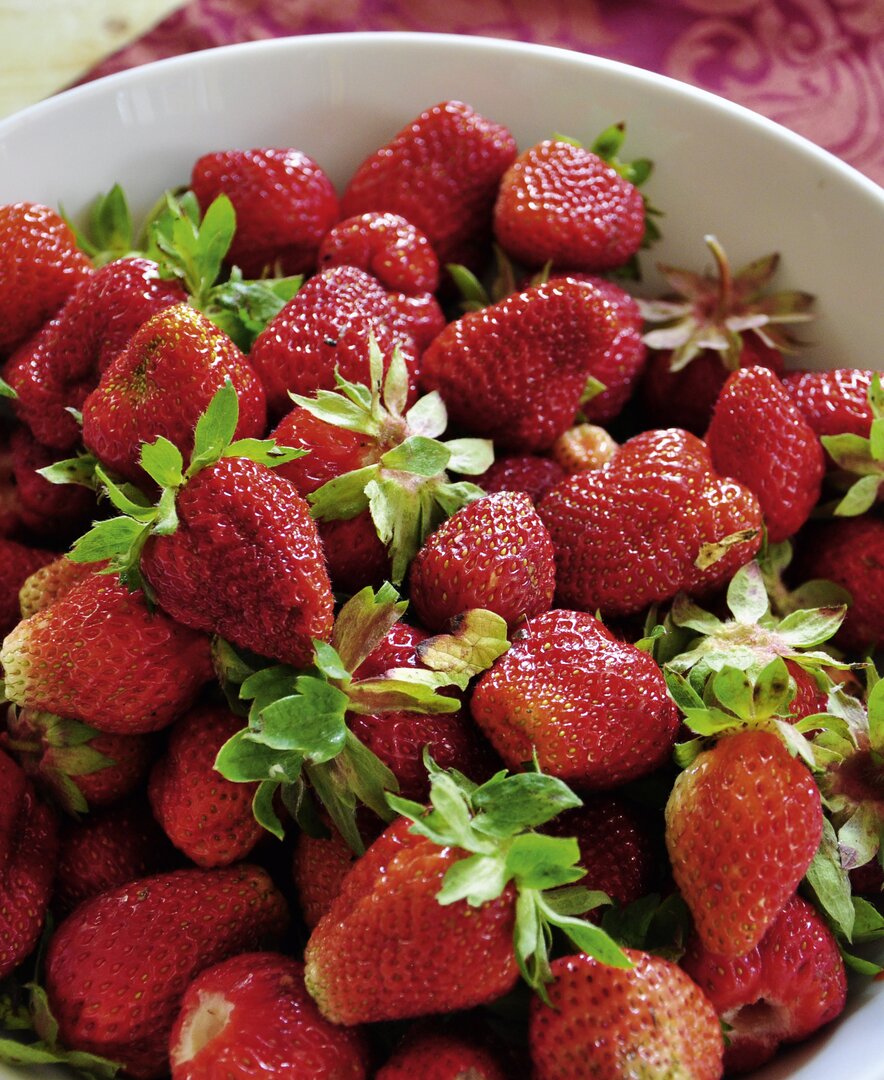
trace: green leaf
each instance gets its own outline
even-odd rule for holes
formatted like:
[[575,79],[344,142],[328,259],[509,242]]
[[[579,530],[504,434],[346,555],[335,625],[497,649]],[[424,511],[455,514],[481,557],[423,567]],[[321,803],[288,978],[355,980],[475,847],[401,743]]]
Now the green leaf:
[[227,376],[223,386],[216,391],[206,410],[197,421],[194,437],[194,445],[189,466],[185,475],[188,479],[201,469],[218,461],[232,441],[236,430],[239,416],[238,396],[231,380]]
[[807,871],[806,879],[824,911],[847,941],[851,941],[855,916],[849,878],[840,861],[837,838],[832,824],[824,817],[822,838],[818,849]]
[[417,648],[418,656],[426,667],[438,672],[454,672],[471,678],[490,668],[496,660],[509,649],[506,620],[490,610],[478,608],[470,610],[457,617],[453,624],[451,633],[435,635],[420,642]]
[[436,895],[437,902],[444,906],[465,899],[470,905],[475,907],[499,897],[503,892],[508,880],[507,861],[501,852],[492,855],[476,854],[459,860],[450,866],[445,875],[441,889]]
[[181,486],[184,482],[182,455],[176,446],[164,437],[159,437],[155,442],[142,445],[140,453],[140,461],[143,468],[162,488],[176,488]]
[[354,672],[385,638],[390,629],[399,621],[407,607],[407,601],[401,600],[397,591],[391,584],[386,583],[376,591],[367,586],[351,597],[339,611],[333,629],[332,644],[339,654],[345,672]]
[[226,778],[235,782],[250,782],[268,780],[294,782],[300,774],[302,758],[299,753],[288,753],[271,748],[254,740],[247,728],[233,735],[219,750],[213,767]]
[[486,290],[474,273],[464,266],[459,264],[446,264],[446,268],[462,298],[461,308],[466,311],[478,311],[490,305],[491,301]]
[[[447,427],[447,413],[444,402],[437,391],[432,391],[417,400],[405,414],[405,419],[408,429],[412,434],[419,435],[434,439],[444,433]],[[485,440],[474,440],[481,443]],[[449,441],[449,450],[452,447]]]
[[606,893],[577,885],[569,885],[549,890],[544,892],[544,902],[559,915],[580,915],[602,906],[611,904],[611,899]]
[[73,562],[84,563],[124,558],[131,551],[136,548],[140,549],[149,534],[150,526],[134,520],[129,517],[114,517],[97,523],[75,542],[68,556]]
[[876,681],[869,694],[867,703],[869,736],[871,750],[884,755],[884,680]]
[[[605,161],[609,161],[617,156],[622,148],[625,138],[625,126],[622,122],[611,125],[603,130],[590,145],[590,150]],[[573,142],[575,140],[566,140]]]
[[344,749],[334,762],[339,779],[360,801],[384,821],[392,820],[393,816],[387,800],[388,792],[398,792],[398,782],[392,771],[367,747],[353,733],[348,730]]
[[552,925],[563,931],[572,943],[582,952],[609,966],[621,969],[630,969],[634,966],[622,950],[602,928],[587,921],[559,914],[540,898],[538,904],[541,914]]
[[199,228],[194,254],[194,260],[203,282],[212,284],[219,275],[224,257],[228,251],[236,229],[236,215],[232,204],[228,196],[221,194],[215,198],[206,211]]
[[755,625],[769,612],[769,599],[762,571],[756,560],[740,568],[729,583],[727,594],[727,605],[738,622],[747,625]]
[[478,815],[473,826],[486,835],[501,838],[510,837],[527,828],[540,827],[564,810],[582,805],[580,798],[560,779],[546,774],[527,772],[493,778],[478,788],[472,795],[472,803]]
[[848,871],[868,863],[876,856],[879,850],[883,821],[875,806],[869,802],[860,804],[839,828],[837,834],[841,866]]
[[240,690],[240,696],[245,700],[253,699],[256,714],[275,700],[291,695],[294,690],[297,674],[294,669],[286,665],[272,665],[256,671],[243,680]]
[[335,681],[349,682],[350,674],[337,651],[330,644],[314,638],[313,643],[315,665],[327,679]]
[[820,440],[825,449],[839,467],[849,472],[862,473],[875,472],[876,464],[872,457],[869,440],[861,436],[849,433],[839,435],[831,436],[822,435]]
[[513,839],[506,856],[506,865],[509,877],[513,878],[519,888],[544,890],[568,885],[580,880],[585,874],[584,869],[577,865],[580,857],[579,845],[574,837],[558,837],[532,832],[524,832]]
[[862,477],[853,484],[835,507],[833,512],[835,516],[844,517],[858,516],[867,512],[877,502],[880,489],[884,483],[884,477],[877,475],[868,475]]
[[724,627],[722,621],[712,614],[699,607],[684,594],[680,592],[673,600],[671,612],[671,619],[676,626],[694,630],[701,635],[716,636]]
[[98,460],[94,455],[84,453],[74,458],[63,460],[35,471],[50,483],[57,484],[67,484],[71,483],[88,488],[94,491],[98,489],[99,483],[95,473]]
[[494,449],[491,440],[472,438],[462,438],[447,441],[443,443],[450,455],[446,468],[450,471],[467,475],[479,475],[487,471],[494,462]]
[[847,608],[841,606],[795,611],[785,617],[777,627],[777,635],[788,644],[800,648],[809,648],[827,641],[836,633],[844,619]]
[[228,280],[211,288],[204,311],[206,315],[230,337],[244,353],[248,353],[257,337],[295,295],[303,282],[303,275],[269,279],[244,280],[238,268],[233,268]]
[[282,841],[285,837],[285,831],[274,806],[275,797],[280,785],[277,781],[265,780],[260,783],[253,798],[252,807],[255,820],[266,830]]
[[313,517],[319,520],[330,520],[349,519],[369,508],[369,496],[366,490],[379,474],[381,468],[377,463],[341,475],[330,480],[307,496]]
[[712,691],[715,697],[724,708],[732,712],[741,719],[748,720],[754,715],[754,699],[753,686],[751,681],[746,673],[736,668],[725,667],[714,675],[712,681]]
[[381,458],[381,463],[385,469],[410,473],[425,477],[432,477],[445,470],[450,460],[451,453],[447,445],[420,435],[412,435],[397,446],[385,453]]
[[333,426],[375,437],[379,434],[380,425],[378,418],[373,415],[370,408],[370,401],[354,401],[337,391],[319,389],[313,398],[304,397],[293,393],[289,395],[294,403],[303,408],[313,416]]
[[884,915],[872,904],[863,898],[854,896],[853,901],[855,912],[853,940],[857,943],[880,940],[884,937]]
[[455,713],[462,705],[457,698],[438,693],[437,689],[460,684],[459,688],[464,689],[468,680],[454,673],[438,673],[416,669],[392,669],[383,676],[351,682],[347,690],[348,710],[363,715],[394,711],[409,711],[430,714]]
[[348,700],[345,693],[321,679],[302,675],[295,682],[296,693],[273,702],[260,711],[257,725],[252,723],[252,735],[257,741],[275,749],[296,751],[316,763],[330,760],[340,752],[346,739],[347,730],[344,718]]
[[102,486],[104,492],[113,506],[127,516],[143,523],[152,523],[157,513],[155,507],[151,506],[142,492],[131,484],[118,484],[108,475],[100,464],[95,465],[95,476]]
[[[409,372],[400,347],[398,343],[394,346],[383,384],[382,398],[388,411],[395,416],[401,416],[406,406],[409,393]],[[380,350],[372,333],[372,344],[380,355]]]
[[244,438],[233,442],[226,447],[221,456],[225,458],[241,458],[253,461],[271,468],[279,466],[307,455],[309,451],[299,448],[283,446],[278,444],[272,439]]
[[18,396],[16,391],[4,380],[0,377],[0,398],[16,399]]

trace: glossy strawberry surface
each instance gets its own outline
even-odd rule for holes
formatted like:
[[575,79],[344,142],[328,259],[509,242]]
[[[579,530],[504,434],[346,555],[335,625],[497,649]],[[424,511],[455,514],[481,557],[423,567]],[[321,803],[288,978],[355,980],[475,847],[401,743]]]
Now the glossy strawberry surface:
[[340,222],[327,232],[320,244],[318,262],[323,269],[339,265],[350,265],[368,271],[389,290],[411,295],[434,292],[439,286],[439,261],[427,237],[400,214],[373,212],[354,216]]
[[826,371],[797,371],[788,373],[782,378],[784,387],[817,435],[837,435],[849,433],[868,438],[873,417],[868,400],[868,392],[874,372],[867,369],[847,368],[834,368]]

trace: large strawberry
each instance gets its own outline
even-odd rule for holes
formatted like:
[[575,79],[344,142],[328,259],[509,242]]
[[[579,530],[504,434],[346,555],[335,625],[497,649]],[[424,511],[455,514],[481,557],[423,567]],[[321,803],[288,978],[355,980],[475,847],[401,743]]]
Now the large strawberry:
[[347,217],[370,211],[389,211],[403,216],[427,236],[441,263],[482,264],[489,246],[492,212],[501,177],[518,152],[513,137],[505,127],[483,117],[468,105],[452,99],[429,108],[404,127],[390,142],[365,159],[355,171],[341,200],[342,216]]
[[709,951],[736,958],[756,946],[781,912],[807,870],[819,844],[823,824],[820,793],[804,763],[793,758],[777,736],[761,729],[725,734],[711,749],[702,751],[677,778],[666,808],[666,841],[675,880],[690,909],[701,941]]
[[244,952],[204,971],[187,987],[170,1039],[170,1061],[173,1080],[214,1080],[221,1076],[243,1080],[252,1077],[281,1080],[297,1076],[326,1080],[363,1080],[368,1075],[369,1053],[367,1041],[361,1032],[332,1024],[322,1016],[304,987],[303,964],[277,952]]
[[423,353],[420,384],[427,390],[438,390],[445,402],[452,423],[472,433],[493,438],[500,447],[527,453],[547,448],[572,423],[596,364],[604,359],[620,329],[614,310],[599,290],[587,283],[565,278],[529,287],[479,311],[471,311],[446,327]]
[[54,933],[47,948],[45,977],[49,1003],[58,1025],[59,1040],[66,1047],[98,1054],[122,1063],[129,1075],[144,1080],[161,1077],[168,1071],[168,1040],[185,988],[200,971],[232,955],[279,942],[288,920],[285,902],[263,870],[243,863],[235,867],[211,870],[188,869],[142,878],[104,893],[82,904]]
[[73,232],[56,211],[40,204],[23,202],[0,207],[0,348],[0,356],[7,354],[51,317],[82,278],[88,275],[91,265],[89,258],[79,249]]
[[630,614],[682,591],[695,594],[711,590],[728,580],[739,567],[751,559],[761,545],[761,511],[755,496],[738,482],[721,477],[714,471],[706,444],[686,432],[675,429],[645,432],[627,441],[602,469],[576,474],[550,490],[538,509],[551,535],[556,552],[557,599],[559,604],[612,615]]
[[529,1030],[533,1075],[538,1080],[589,1080],[594,1077],[624,1080],[629,1077],[689,1077],[693,1080],[719,1080],[722,1074],[723,1038],[714,1009],[702,990],[672,961],[637,950],[625,950],[633,965],[629,970],[609,967],[586,955],[563,956],[551,964],[554,981],[549,988],[549,1003],[533,1000]]
[[653,771],[668,761],[678,726],[678,714],[666,691],[662,672],[648,654],[614,637],[595,617],[581,612],[555,610],[533,618],[515,634],[511,648],[480,679],[470,702],[473,716],[507,766],[516,770],[535,756],[542,769],[582,788],[609,788]]

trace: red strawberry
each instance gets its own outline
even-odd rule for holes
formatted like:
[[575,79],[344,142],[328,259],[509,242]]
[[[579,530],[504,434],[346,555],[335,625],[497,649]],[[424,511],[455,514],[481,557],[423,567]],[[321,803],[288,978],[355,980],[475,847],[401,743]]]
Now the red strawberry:
[[382,640],[370,653],[354,672],[354,677],[365,679],[384,675],[390,669],[411,667],[416,668],[424,666],[418,652],[418,646],[429,636],[425,630],[398,620],[387,632]]
[[39,204],[23,202],[0,207],[0,330],[0,355],[7,354],[34,332],[60,307],[78,282],[89,273],[91,263],[87,256],[78,249],[73,231],[54,210]]
[[204,213],[217,196],[224,194],[231,200],[236,214],[236,232],[227,254],[227,261],[239,267],[247,277],[260,277],[269,266],[284,274],[297,274],[311,271],[315,267],[317,249],[324,234],[338,219],[338,199],[331,181],[317,163],[305,154],[292,148],[263,148],[250,150],[229,150],[202,155],[193,165],[191,187]]
[[202,705],[185,714],[171,729],[166,750],[151,772],[148,793],[153,814],[174,844],[193,862],[202,867],[226,866],[248,856],[264,832],[252,813],[252,800],[258,784],[232,783],[214,769],[215,758],[222,745],[242,728],[242,721],[223,707]]
[[666,841],[676,882],[694,918],[697,933],[707,950],[737,958],[757,945],[789,900],[816,852],[822,831],[822,814],[819,790],[805,765],[791,756],[777,736],[762,730],[747,730],[723,736],[713,748],[702,752],[677,778],[666,808]]
[[728,1074],[756,1069],[770,1059],[781,1044],[801,1041],[842,1013],[846,995],[845,971],[837,943],[821,916],[804,900],[796,896],[789,901],[758,944],[748,952],[732,959],[709,952],[695,934],[690,940],[680,965],[707,995],[722,1021],[728,1025],[724,1062]]
[[[329,825],[329,835],[325,837],[313,836],[302,830],[296,836],[292,867],[292,874],[303,920],[311,931],[330,908],[333,901],[340,891],[344,880],[359,858],[338,830]],[[366,848],[379,836],[384,824],[374,815],[357,815],[357,825]]]
[[394,312],[396,325],[412,336],[421,353],[443,329],[446,323],[445,313],[433,294],[425,293],[415,296],[398,293],[388,292],[387,298]]
[[604,428],[591,423],[582,423],[570,428],[558,437],[552,448],[552,456],[567,475],[599,469],[614,457],[619,445]]
[[243,863],[235,867],[211,870],[189,869],[138,879],[84,902],[54,933],[46,955],[46,986],[50,1007],[59,1025],[59,1041],[69,1049],[83,1050],[121,1062],[131,1076],[145,1080],[161,1077],[168,1072],[168,1040],[185,989],[200,971],[232,955],[278,942],[287,924],[285,902],[263,870]]
[[0,537],[0,639],[6,636],[20,621],[19,591],[28,577],[39,568],[54,560],[56,556],[52,552],[30,547],[12,540]]
[[817,435],[834,436],[848,432],[868,439],[873,417],[868,395],[874,371],[851,368],[836,368],[824,371],[795,371],[783,376],[783,386]]
[[20,623],[6,639],[0,651],[7,697],[20,706],[82,721],[103,731],[127,734],[160,730],[187,709],[212,672],[208,639],[157,611],[150,612],[141,593],[131,593],[114,578],[96,572],[74,585],[53,604]]
[[709,591],[725,582],[758,551],[761,540],[761,512],[755,496],[745,487],[714,472],[706,444],[686,432],[675,430],[648,431],[627,441],[603,469],[576,474],[552,489],[538,507],[556,549],[557,603],[589,611],[599,610],[608,615],[628,615],[683,591],[695,594]]
[[80,441],[80,429],[67,408],[80,408],[98,381],[99,375],[142,323],[155,312],[187,299],[179,283],[160,279],[157,264],[141,258],[125,258],[107,264],[83,280],[54,319],[9,358],[4,375],[17,394],[13,409],[41,443],[58,450],[69,450]]
[[56,463],[59,456],[58,452],[37,442],[26,425],[17,425],[10,436],[11,463],[16,491],[19,517],[22,524],[36,536],[51,538],[54,544],[82,533],[97,512],[95,494],[86,487],[72,483],[60,485],[51,482],[36,471]]
[[517,154],[516,144],[508,129],[481,116],[465,103],[447,100],[422,113],[357,168],[341,200],[342,215],[348,217],[370,211],[390,212],[403,216],[427,236],[442,264],[462,263],[476,267],[484,260],[490,236],[492,211],[500,179]]
[[56,863],[57,841],[57,824],[53,812],[38,799],[31,785],[25,779],[20,768],[0,750],[0,778],[3,794],[3,807],[0,811],[0,979],[6,978],[34,949],[40,936],[50,898]]
[[60,556],[39,568],[26,579],[19,592],[19,601],[21,608],[21,617],[25,619],[48,606],[66,592],[79,581],[93,574],[95,567],[87,564],[76,563],[65,556]]
[[546,530],[528,496],[521,492],[500,492],[471,503],[451,516],[429,536],[411,564],[409,581],[412,604],[421,623],[432,630],[441,630],[451,619],[472,608],[485,608],[496,612],[512,626],[548,610],[551,605],[555,586],[554,552]]
[[789,710],[796,722],[808,716],[827,712],[828,694],[820,688],[812,672],[802,667],[793,660],[786,660],[786,666],[796,685],[796,693],[789,705]]
[[517,770],[536,753],[541,769],[583,788],[609,788],[653,771],[668,760],[678,727],[678,713],[667,694],[663,674],[649,655],[617,639],[595,618],[585,613],[556,610],[532,618],[514,635],[512,647],[480,678],[471,700],[472,715],[508,767]]
[[565,477],[566,473],[560,464],[553,459],[532,455],[507,455],[496,459],[486,472],[475,478],[477,485],[490,494],[502,491],[518,491],[526,493],[536,505],[551,487]]
[[641,1076],[682,1076],[697,1080],[717,1080],[722,1074],[723,1039],[716,1015],[707,997],[679,967],[667,959],[634,950],[626,951],[634,966],[629,970],[615,969],[583,955],[563,956],[551,964],[554,980],[548,988],[549,1005],[536,998],[532,1003],[529,1031],[533,1076],[538,1080],[586,1080],[592,1077],[623,1078]]
[[55,890],[53,900],[60,913],[66,915],[84,901],[136,879],[171,868],[175,859],[174,850],[142,799],[138,799],[92,814],[80,821],[66,820],[62,823]]
[[706,437],[714,468],[721,474],[738,480],[756,495],[762,510],[770,543],[777,543],[795,534],[806,521],[819,498],[825,468],[823,451],[818,437],[772,372],[762,367],[739,369],[729,376],[717,401]]
[[317,522],[317,528],[326,562],[328,572],[334,591],[351,596],[367,585],[377,588],[391,576],[391,560],[385,545],[378,536],[377,529],[368,510],[348,519],[330,519]]
[[593,151],[565,140],[545,140],[523,152],[503,176],[494,210],[494,238],[507,254],[530,267],[540,267],[546,263],[581,271],[606,270],[626,263],[641,245],[645,229],[643,200],[636,187]]
[[416,371],[417,354],[413,339],[396,325],[394,313],[383,287],[366,272],[354,267],[340,266],[317,274],[307,282],[258,336],[248,357],[265,385],[271,415],[278,418],[291,409],[290,392],[308,396],[320,389],[334,389],[336,370],[349,381],[369,382],[369,339],[374,334],[387,364],[394,344],[398,344],[412,374]]
[[83,439],[86,446],[106,466],[138,485],[147,478],[139,463],[140,445],[161,436],[170,440],[186,456],[192,452],[194,427],[216,392],[229,378],[238,394],[239,416],[235,434],[240,438],[263,436],[266,425],[266,402],[264,390],[252,366],[228,336],[187,303],[166,308],[147,319],[105,369],[98,384],[83,404]]
[[482,1031],[473,1032],[460,1017],[448,1024],[418,1022],[412,1027],[384,1065],[375,1074],[376,1080],[413,1080],[416,1076],[426,1080],[507,1080],[513,1075],[501,1049]]
[[202,972],[187,988],[170,1039],[171,1080],[216,1080],[221,1076],[243,1080],[253,1077],[283,1080],[297,1076],[326,1080],[364,1080],[368,1075],[368,1045],[360,1032],[331,1024],[320,1013],[304,987],[303,964],[282,954],[250,952],[235,956]]
[[524,453],[545,449],[573,422],[585,388],[597,362],[610,348],[620,328],[613,309],[598,290],[582,282],[563,280],[533,286],[480,311],[470,312],[446,327],[423,354],[420,384],[426,390],[438,390],[444,399],[451,422],[475,434],[493,438],[499,447]]
[[322,269],[343,265],[355,266],[370,273],[389,291],[412,296],[435,292],[439,284],[439,262],[427,237],[401,215],[387,212],[370,212],[347,218],[336,225],[325,235],[319,247],[318,262]]
[[271,434],[278,444],[302,449],[309,452],[277,467],[275,472],[291,481],[302,495],[307,496],[335,477],[375,463],[394,443],[389,437],[400,432],[383,432],[388,438],[379,440],[372,434],[336,426],[315,415],[306,407],[295,405],[279,422]]

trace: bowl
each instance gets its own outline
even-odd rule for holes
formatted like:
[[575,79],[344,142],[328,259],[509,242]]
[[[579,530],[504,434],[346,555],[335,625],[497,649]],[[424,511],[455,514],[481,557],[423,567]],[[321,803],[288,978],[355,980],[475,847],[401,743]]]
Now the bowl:
[[[522,148],[557,131],[588,141],[614,121],[627,123],[626,157],[651,157],[656,167],[645,191],[662,211],[663,242],[642,256],[643,290],[651,295],[661,284],[655,262],[700,268],[708,261],[703,235],[716,234],[736,267],[773,250],[782,254],[777,286],[802,288],[818,296],[818,317],[802,335],[809,341],[801,365],[883,367],[880,270],[884,241],[884,190],[842,162],[795,134],[739,106],[676,81],[615,62],[548,47],[474,37],[396,33],[356,33],[280,39],[221,48],[151,64],[70,90],[0,122],[0,203],[22,200],[42,201],[78,218],[96,195],[121,181],[136,212],[146,212],[163,188],[187,181],[193,161],[204,152],[233,147],[294,146],[318,160],[341,190],[356,164],[423,109],[446,98],[458,98],[511,128]],[[833,1076],[880,1080],[884,1048],[884,983],[861,986],[840,1021],[754,1075],[759,1080],[829,1080]],[[0,1065],[0,1077],[25,1076]],[[60,1069],[39,1075],[64,1076]]]

